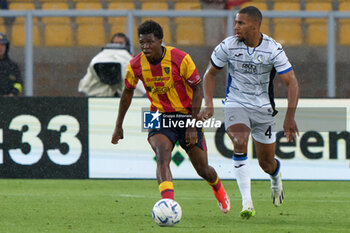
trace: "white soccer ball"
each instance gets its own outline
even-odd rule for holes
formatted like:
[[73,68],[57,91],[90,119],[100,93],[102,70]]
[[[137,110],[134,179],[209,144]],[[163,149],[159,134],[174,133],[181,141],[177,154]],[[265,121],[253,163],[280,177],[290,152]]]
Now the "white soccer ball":
[[152,213],[153,219],[157,225],[162,226],[174,226],[180,221],[182,214],[182,210],[180,205],[175,201],[171,199],[161,199],[154,205]]

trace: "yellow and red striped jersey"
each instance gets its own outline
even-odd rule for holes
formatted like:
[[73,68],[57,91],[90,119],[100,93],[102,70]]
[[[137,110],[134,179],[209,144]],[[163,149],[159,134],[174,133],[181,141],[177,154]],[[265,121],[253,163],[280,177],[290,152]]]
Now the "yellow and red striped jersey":
[[142,52],[133,58],[129,63],[125,79],[125,87],[131,89],[135,88],[139,80],[142,81],[147,93],[147,95],[151,103],[151,111],[159,110],[161,112],[178,112],[186,114],[191,113],[193,91],[191,87],[198,84],[201,80],[199,73],[191,57],[186,53],[174,47],[165,46],[165,53],[162,60],[156,64],[150,64]]

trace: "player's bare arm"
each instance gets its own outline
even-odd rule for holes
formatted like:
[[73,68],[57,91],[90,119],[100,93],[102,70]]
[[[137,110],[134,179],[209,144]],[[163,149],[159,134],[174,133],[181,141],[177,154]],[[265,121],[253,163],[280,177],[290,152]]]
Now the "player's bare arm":
[[284,125],[283,124],[285,135],[288,141],[292,141],[295,140],[297,135],[299,136],[299,133],[297,125],[295,121],[295,112],[296,110],[299,97],[299,86],[293,70],[290,71],[284,74],[280,75],[281,78],[286,85],[288,89],[288,106],[287,111],[285,116]]
[[120,139],[123,139],[123,130],[122,125],[127,111],[131,103],[134,92],[134,90],[132,89],[124,88],[119,104],[119,107],[118,114],[114,130],[111,141],[112,144],[117,144]]
[[[192,117],[193,119],[197,119],[201,105],[203,97],[203,91],[202,82],[201,82],[191,87],[193,91],[192,104],[192,110],[191,108],[192,113]],[[190,147],[193,146],[197,141],[197,131],[195,127],[188,127],[186,131],[186,141],[188,144],[186,145]]]
[[220,69],[218,69],[211,64],[211,62],[210,62],[204,75],[203,79],[204,79],[203,83],[204,87],[204,106],[198,116],[199,119],[203,119],[206,120],[213,116],[214,112],[213,105],[213,100],[215,84],[215,79],[216,75],[220,72]]

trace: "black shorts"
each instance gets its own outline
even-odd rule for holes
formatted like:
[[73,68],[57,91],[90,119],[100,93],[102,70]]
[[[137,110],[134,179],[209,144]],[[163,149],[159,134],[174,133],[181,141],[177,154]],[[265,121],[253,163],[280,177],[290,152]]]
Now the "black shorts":
[[[170,127],[166,128],[156,129],[151,129],[148,134],[148,139],[154,135],[157,134],[162,134],[168,137],[169,140],[175,145],[177,141],[178,141],[181,147],[182,147],[187,153],[189,148],[186,145],[186,128],[174,127]],[[203,150],[203,151],[207,151],[207,150],[204,133],[202,128],[196,128],[197,130],[197,139],[199,140],[194,144]]]

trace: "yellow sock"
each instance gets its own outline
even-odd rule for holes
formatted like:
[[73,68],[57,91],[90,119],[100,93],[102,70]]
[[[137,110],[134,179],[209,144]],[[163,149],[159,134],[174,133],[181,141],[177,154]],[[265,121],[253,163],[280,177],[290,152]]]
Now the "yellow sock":
[[206,182],[210,185],[211,185],[214,191],[218,191],[221,187],[222,185],[220,180],[218,176],[217,177],[217,178],[214,183],[213,181],[212,183],[208,181]]
[[170,199],[174,199],[174,189],[173,182],[171,181],[165,181],[160,184],[159,185],[159,190],[161,194],[162,199],[168,198]]
[[212,183],[208,181],[207,182],[209,185],[214,186],[219,182],[219,177],[217,176],[216,180],[213,182]]

